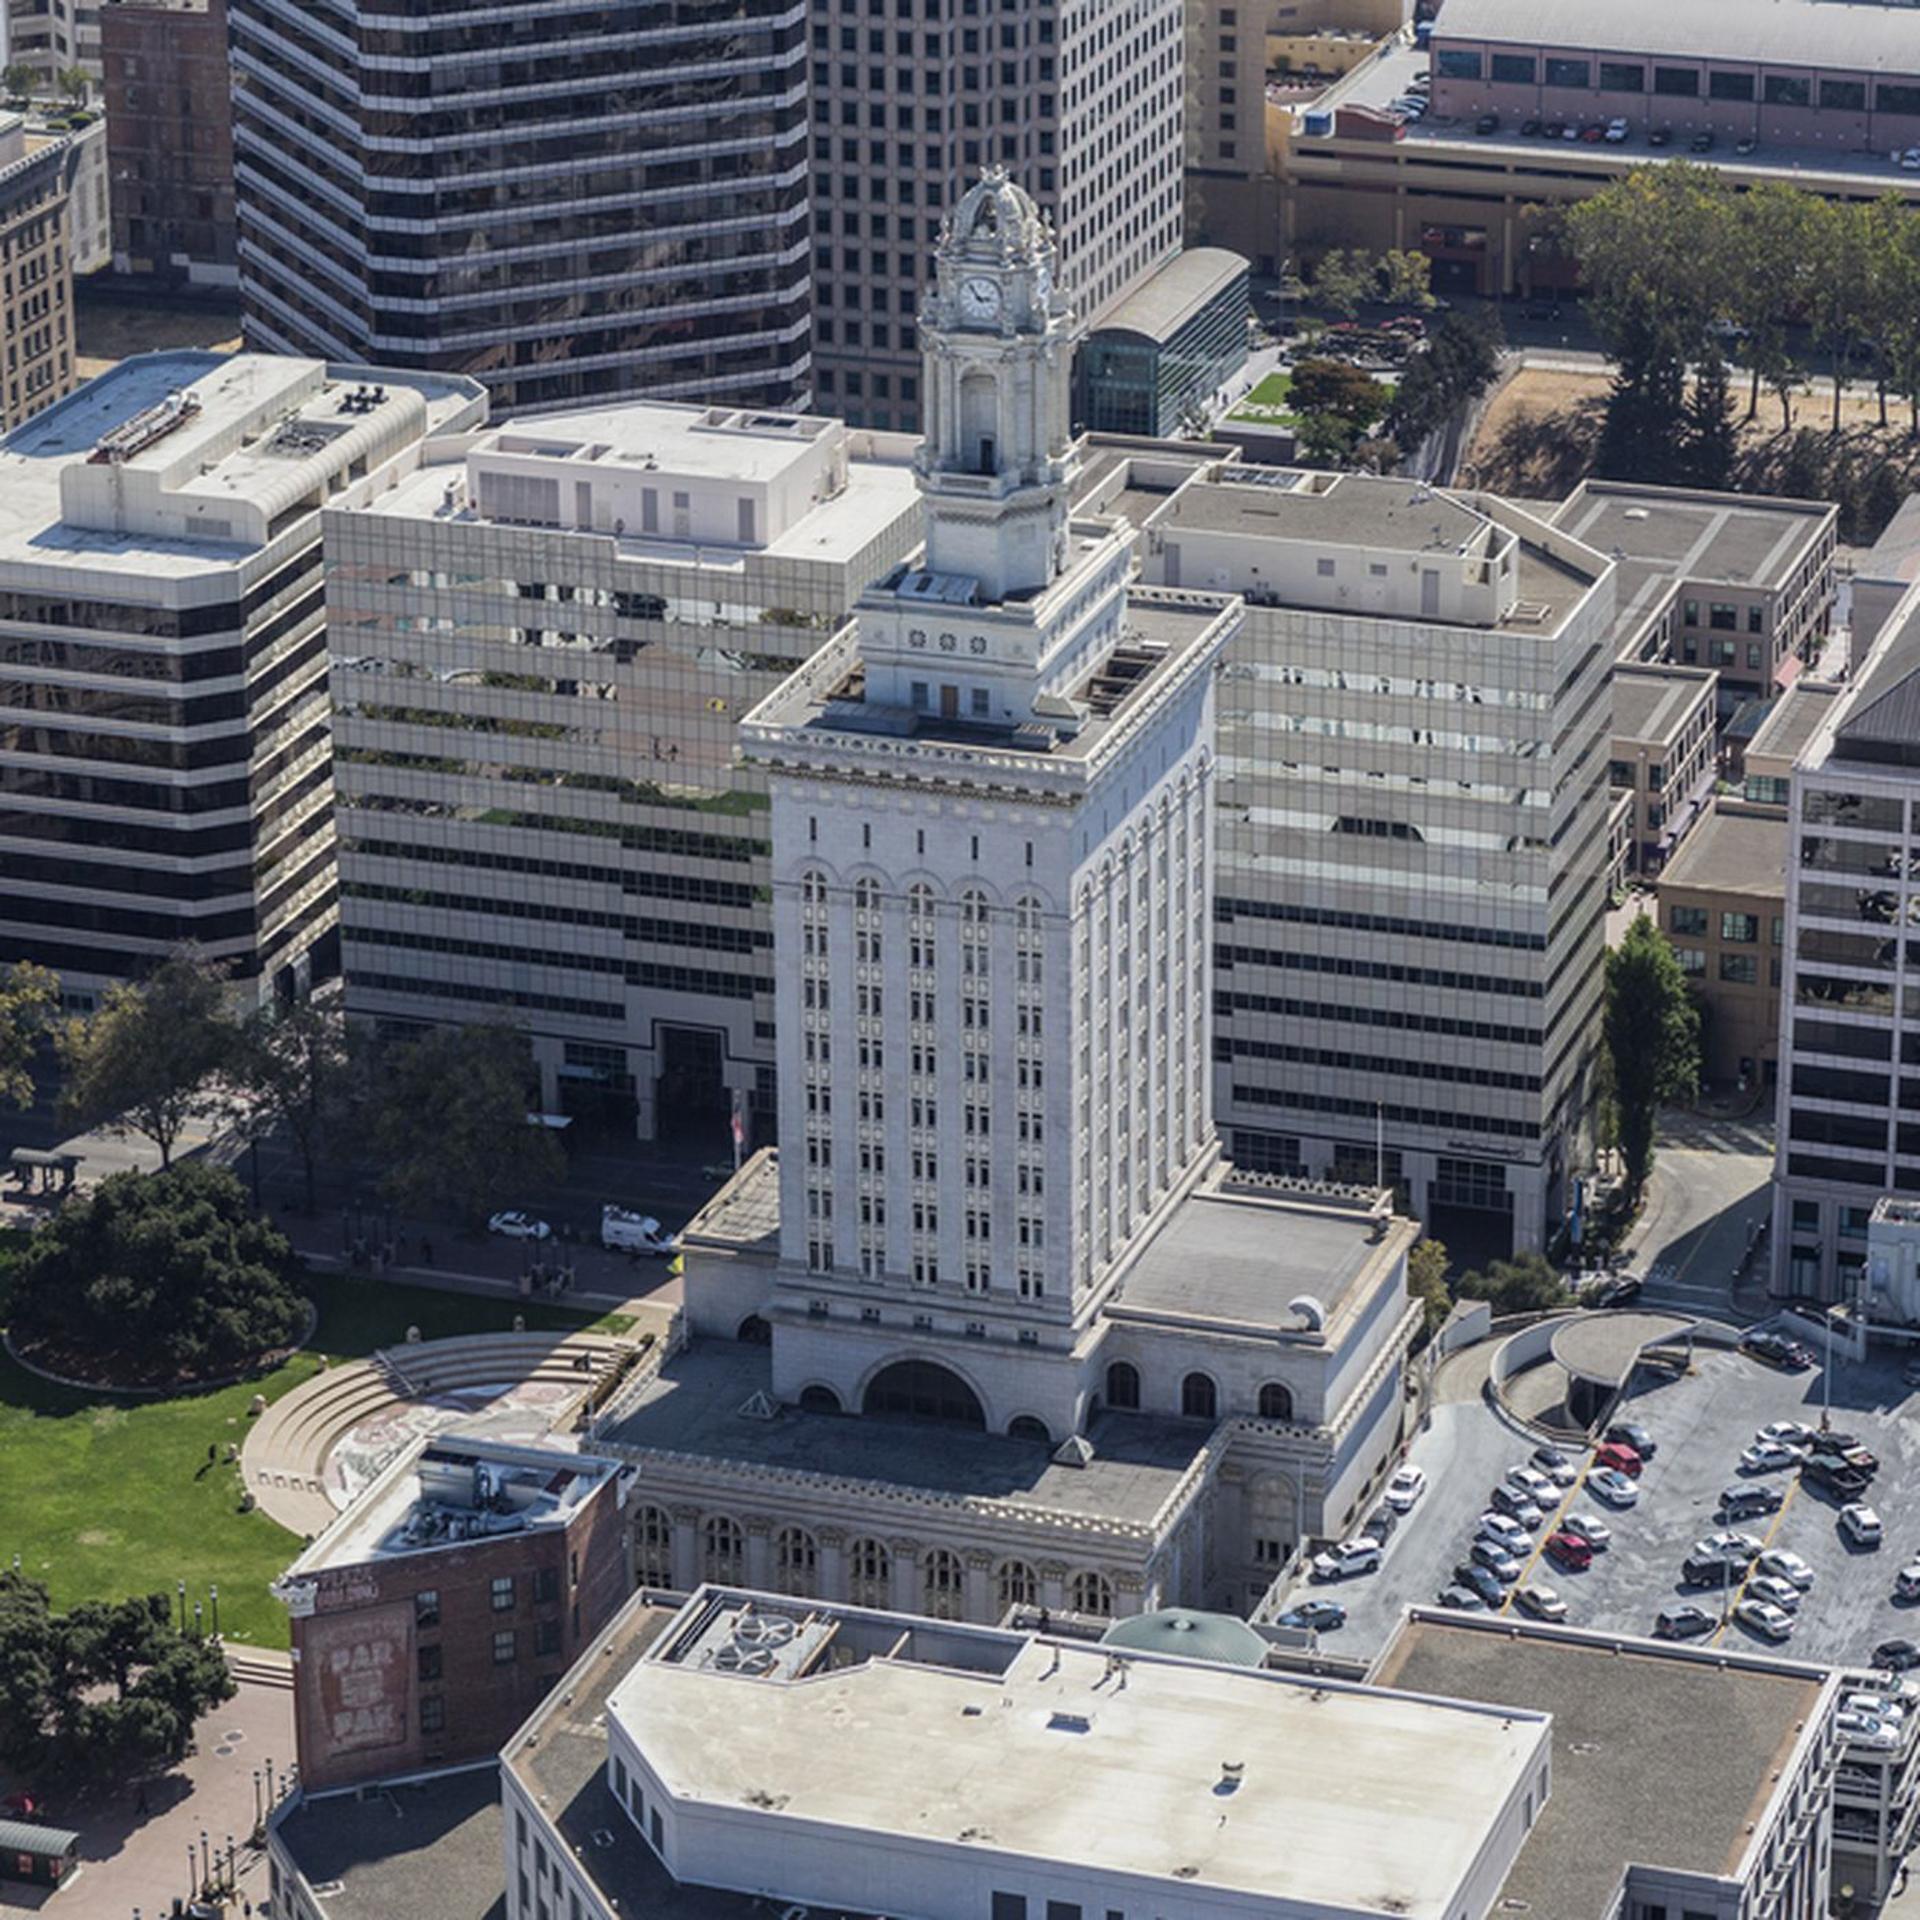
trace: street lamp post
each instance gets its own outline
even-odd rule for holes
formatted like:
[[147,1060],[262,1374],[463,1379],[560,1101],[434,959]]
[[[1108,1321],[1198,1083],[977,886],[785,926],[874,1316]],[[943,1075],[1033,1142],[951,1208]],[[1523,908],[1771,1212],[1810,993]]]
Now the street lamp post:
[[227,1887],[230,1895],[237,1892],[237,1876],[235,1866],[235,1839],[233,1833],[227,1833],[226,1838],[227,1870]]
[[218,1613],[218,1590],[217,1583],[210,1583],[210,1594],[213,1636],[217,1639],[220,1633]]
[[260,1768],[256,1767],[253,1771],[253,1782],[256,1809],[255,1832],[259,1832],[263,1824],[262,1777]]
[[179,1612],[179,1629],[183,1634],[186,1630],[187,1613],[186,1608],[186,1584],[183,1577],[177,1581]]

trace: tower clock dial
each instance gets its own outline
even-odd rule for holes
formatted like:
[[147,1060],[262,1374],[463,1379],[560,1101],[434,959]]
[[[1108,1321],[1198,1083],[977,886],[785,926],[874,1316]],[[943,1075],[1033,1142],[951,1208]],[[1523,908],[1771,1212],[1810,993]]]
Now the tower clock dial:
[[959,294],[960,309],[964,317],[972,320],[989,321],[998,317],[1001,304],[1001,291],[998,283],[992,278],[976,275],[965,278],[961,283]]

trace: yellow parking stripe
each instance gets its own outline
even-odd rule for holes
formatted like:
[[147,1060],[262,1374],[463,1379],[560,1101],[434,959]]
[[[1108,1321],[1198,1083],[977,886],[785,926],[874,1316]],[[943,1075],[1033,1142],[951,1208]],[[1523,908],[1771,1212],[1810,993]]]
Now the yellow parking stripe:
[[[1708,1646],[1717,1645],[1732,1623],[1734,1611],[1744,1596],[1747,1585],[1752,1579],[1760,1558],[1757,1554],[1748,1564],[1741,1580],[1730,1598],[1726,1598],[1723,1590],[1724,1618],[1709,1641]],[[1762,1553],[1769,1549],[1801,1486],[1800,1480],[1796,1472],[1763,1539]]]
[[1593,1457],[1589,1455],[1587,1465],[1582,1468],[1574,1483],[1569,1487],[1551,1515],[1543,1519],[1540,1535],[1522,1567],[1520,1575],[1509,1587],[1497,1614],[1504,1615],[1511,1611],[1518,1588],[1526,1583],[1535,1564],[1544,1552],[1546,1544],[1560,1528],[1561,1520],[1585,1485]]

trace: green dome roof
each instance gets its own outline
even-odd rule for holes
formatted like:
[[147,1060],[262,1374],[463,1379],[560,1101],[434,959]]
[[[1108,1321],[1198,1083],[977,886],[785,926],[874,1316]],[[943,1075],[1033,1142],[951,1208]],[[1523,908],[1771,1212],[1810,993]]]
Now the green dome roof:
[[1116,1622],[1102,1637],[1103,1644],[1140,1651],[1158,1652],[1252,1668],[1264,1664],[1268,1645],[1252,1627],[1231,1615],[1176,1608],[1129,1617]]

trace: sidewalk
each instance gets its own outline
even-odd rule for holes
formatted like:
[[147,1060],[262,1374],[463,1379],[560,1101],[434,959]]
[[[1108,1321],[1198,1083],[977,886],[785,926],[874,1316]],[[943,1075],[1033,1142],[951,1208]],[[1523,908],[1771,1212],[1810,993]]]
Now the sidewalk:
[[[601,1312],[624,1310],[637,1302],[678,1303],[684,1298],[676,1261],[649,1259],[627,1268],[624,1256],[604,1254],[592,1249],[556,1248],[554,1261],[575,1260],[576,1284],[563,1294],[534,1294],[522,1289],[519,1274],[503,1275],[467,1270],[455,1266],[396,1262],[357,1268],[335,1245],[319,1246],[312,1221],[285,1227],[297,1251],[316,1271],[352,1273],[440,1291],[484,1293],[500,1298],[522,1298]],[[617,1262],[623,1272],[582,1275],[580,1255],[593,1256],[598,1263]]]

